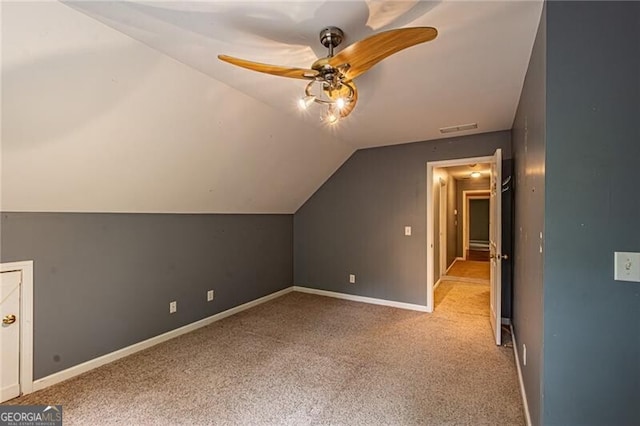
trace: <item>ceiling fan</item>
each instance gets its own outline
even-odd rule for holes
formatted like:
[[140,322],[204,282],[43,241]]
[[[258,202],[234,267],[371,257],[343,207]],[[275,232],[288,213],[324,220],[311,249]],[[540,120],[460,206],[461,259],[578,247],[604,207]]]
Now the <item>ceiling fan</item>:
[[310,80],[305,89],[305,95],[298,101],[300,108],[305,109],[314,103],[327,106],[323,120],[330,124],[334,124],[341,118],[348,116],[354,108],[358,98],[356,85],[353,80],[387,57],[406,48],[435,39],[438,31],[432,27],[416,27],[391,30],[376,34],[356,42],[334,55],[334,48],[340,45],[344,38],[344,33],[340,28],[329,26],[320,31],[320,41],[328,50],[328,56],[315,61],[310,68],[294,68],[253,62],[225,55],[218,55],[219,59],[228,63],[251,70],[284,77]]

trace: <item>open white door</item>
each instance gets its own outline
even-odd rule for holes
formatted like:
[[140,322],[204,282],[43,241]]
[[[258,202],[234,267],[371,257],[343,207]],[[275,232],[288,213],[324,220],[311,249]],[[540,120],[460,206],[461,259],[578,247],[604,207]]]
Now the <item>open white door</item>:
[[20,383],[19,379],[20,367],[19,363],[20,359],[20,325],[21,321],[20,308],[20,297],[21,271],[0,272],[0,316],[2,320],[0,328],[0,403],[16,397],[20,395]]
[[502,162],[501,149],[496,149],[491,166],[490,191],[490,229],[489,233],[490,243],[490,319],[493,332],[495,337],[496,345],[501,345],[501,261],[502,257],[501,244],[501,191],[502,187],[501,166]]

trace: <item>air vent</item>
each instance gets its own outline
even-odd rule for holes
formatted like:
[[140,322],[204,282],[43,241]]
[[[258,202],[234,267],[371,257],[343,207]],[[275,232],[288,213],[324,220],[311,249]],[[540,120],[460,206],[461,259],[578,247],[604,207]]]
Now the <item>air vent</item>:
[[475,123],[469,123],[471,124],[466,124],[454,126],[439,128],[440,132],[444,134],[468,130],[477,129],[479,124]]

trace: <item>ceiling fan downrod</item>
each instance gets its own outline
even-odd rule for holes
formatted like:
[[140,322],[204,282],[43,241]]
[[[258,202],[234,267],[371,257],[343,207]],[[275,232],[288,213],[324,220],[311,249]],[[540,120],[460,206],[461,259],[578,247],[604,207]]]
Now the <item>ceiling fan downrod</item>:
[[329,52],[328,53],[329,58],[334,56],[334,48],[341,44],[344,38],[344,34],[341,29],[333,26],[329,26],[321,30],[319,35],[321,44],[327,48]]

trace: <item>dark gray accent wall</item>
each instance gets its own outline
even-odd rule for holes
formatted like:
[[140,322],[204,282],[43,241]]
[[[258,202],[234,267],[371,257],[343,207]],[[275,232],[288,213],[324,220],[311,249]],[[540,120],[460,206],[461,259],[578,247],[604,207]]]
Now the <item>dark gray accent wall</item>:
[[[292,284],[292,265],[293,221],[291,215],[187,215],[153,214],[1,213],[1,262],[34,260],[34,375],[37,379],[288,287]],[[178,301],[178,313],[169,315],[169,301]],[[215,291],[214,302],[206,302],[206,292],[209,288]]]
[[520,351],[527,344],[527,365],[521,364],[533,425],[633,425],[640,424],[640,284],[613,281],[614,251],[640,251],[640,193],[638,189],[637,164],[640,150],[640,2],[547,2],[543,15],[513,128],[513,139],[516,174],[514,314],[513,323]]
[[[520,363],[532,424],[541,425],[542,396],[543,340],[543,256],[540,251],[541,243],[540,234],[544,232],[545,189],[546,102],[546,58],[547,38],[545,5],[542,15],[513,126],[512,133],[514,160],[514,195],[515,201],[513,267],[514,271],[513,284],[513,316],[512,321],[519,353],[521,354]],[[525,366],[522,358],[524,344],[527,351],[527,365]],[[568,194],[564,202],[569,202]]]
[[513,278],[513,255],[514,213],[513,202],[514,189],[513,166],[513,159],[503,160],[502,167],[502,175],[503,179],[502,186],[502,254],[507,255],[509,259],[501,261],[501,275],[503,283],[502,288],[502,318],[512,318],[513,290],[512,286]]
[[638,176],[640,152],[640,2],[557,2],[547,3],[547,104],[545,233],[543,423],[549,425],[640,425],[640,283],[613,281],[614,251],[640,252],[640,180]]
[[[510,159],[510,131],[503,131],[356,151],[294,215],[294,282],[299,285],[332,291],[410,303],[425,305],[427,292],[426,279],[427,262],[426,249],[426,162],[432,161],[491,155],[498,148],[502,148],[504,157]],[[348,284],[348,273],[357,274],[357,284]],[[412,237],[404,236],[404,226],[412,226]]]
[[489,198],[486,199],[473,199],[469,200],[469,240],[476,240],[489,241]]

